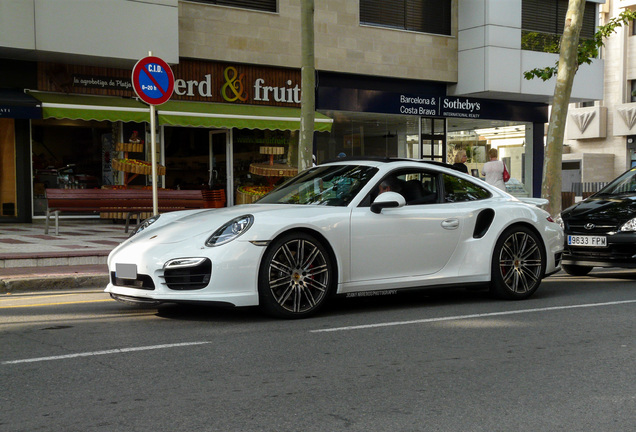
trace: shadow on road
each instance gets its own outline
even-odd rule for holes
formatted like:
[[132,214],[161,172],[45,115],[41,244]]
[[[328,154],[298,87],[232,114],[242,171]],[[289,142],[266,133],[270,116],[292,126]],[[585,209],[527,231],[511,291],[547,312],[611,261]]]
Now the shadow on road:
[[[599,290],[599,295],[610,290],[621,290],[626,288],[622,283],[608,284],[609,279],[622,279],[627,284],[636,278],[636,269],[596,269],[588,276],[574,277],[561,272],[545,279],[535,294],[527,300],[515,301],[500,300],[492,296],[487,289],[472,289],[463,287],[453,288],[432,288],[391,293],[390,295],[374,295],[370,293],[352,297],[339,296],[330,300],[314,318],[324,318],[341,316],[390,312],[398,310],[407,311],[424,308],[455,307],[467,305],[496,305],[542,301],[547,299],[576,297],[583,291]],[[212,305],[196,304],[167,304],[158,307],[156,315],[162,318],[189,321],[235,323],[284,322],[285,320],[270,317],[262,313],[258,307],[240,308],[226,308]]]

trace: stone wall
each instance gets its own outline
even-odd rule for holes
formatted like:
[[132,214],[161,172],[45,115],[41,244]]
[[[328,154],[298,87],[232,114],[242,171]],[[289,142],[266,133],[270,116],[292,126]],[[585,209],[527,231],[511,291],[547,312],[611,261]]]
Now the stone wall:
[[[457,82],[457,0],[453,0],[452,15],[452,36],[442,36],[359,25],[359,1],[323,0],[315,2],[314,26],[315,30],[315,67],[320,70],[398,78],[452,82]],[[279,13],[270,13],[190,2],[179,2],[179,49],[181,58],[194,58],[298,68],[301,64],[300,2],[296,0],[279,0]]]

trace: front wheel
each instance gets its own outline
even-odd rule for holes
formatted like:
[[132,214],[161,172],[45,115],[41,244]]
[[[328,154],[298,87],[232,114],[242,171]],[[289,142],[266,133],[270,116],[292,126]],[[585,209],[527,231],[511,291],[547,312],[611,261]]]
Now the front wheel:
[[496,243],[492,261],[491,292],[501,298],[518,300],[530,297],[538,288],[544,275],[546,263],[545,253],[539,237],[531,229],[521,226],[507,228]]
[[265,254],[260,267],[258,288],[261,308],[267,313],[276,317],[289,318],[303,318],[314,314],[322,307],[331,292],[335,279],[335,266],[329,252],[318,239],[311,235],[303,233],[290,233],[276,240],[270,245]]
[[568,274],[574,276],[585,276],[594,268],[591,266],[569,265],[563,264],[562,265],[562,269]]

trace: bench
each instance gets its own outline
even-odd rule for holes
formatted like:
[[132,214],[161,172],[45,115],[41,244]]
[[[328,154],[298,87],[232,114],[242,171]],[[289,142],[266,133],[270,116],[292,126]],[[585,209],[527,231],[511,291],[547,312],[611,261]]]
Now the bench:
[[[47,206],[45,228],[45,235],[49,232],[50,215],[55,214],[55,234],[59,236],[59,214],[63,212],[86,213],[122,212],[127,214],[126,219],[125,232],[128,232],[131,215],[136,215],[139,223],[140,214],[144,212],[153,212],[152,190],[140,189],[46,189]],[[210,201],[211,197],[210,191],[194,190],[158,190],[158,211],[161,213],[180,210],[219,207]]]

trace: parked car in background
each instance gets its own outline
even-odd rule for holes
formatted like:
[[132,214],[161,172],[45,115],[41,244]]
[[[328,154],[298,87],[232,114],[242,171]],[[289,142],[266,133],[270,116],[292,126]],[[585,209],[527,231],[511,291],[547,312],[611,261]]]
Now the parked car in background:
[[569,274],[580,276],[588,274],[594,267],[619,267],[636,268],[636,168],[632,168],[617,178],[595,194],[563,211],[558,219],[565,231],[565,246],[562,265],[563,270]]
[[544,277],[559,270],[563,243],[563,232],[545,211],[446,165],[414,160],[340,160],[303,171],[255,203],[220,209],[198,210],[166,213],[146,220],[129,239],[113,250],[108,259],[111,278],[106,290],[117,300],[140,303],[206,302],[234,306],[260,306],[266,312],[277,317],[300,318],[316,313],[332,295],[350,296],[392,294],[400,290],[428,287],[482,286],[503,299],[526,299],[536,291]]

